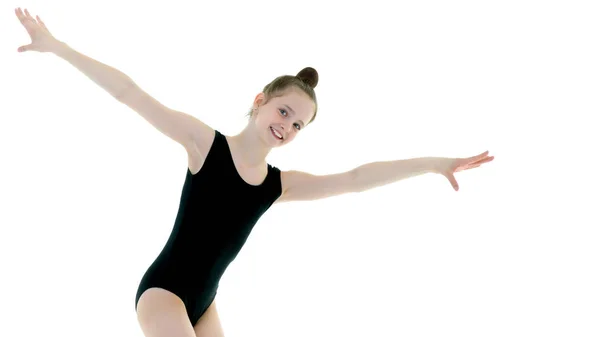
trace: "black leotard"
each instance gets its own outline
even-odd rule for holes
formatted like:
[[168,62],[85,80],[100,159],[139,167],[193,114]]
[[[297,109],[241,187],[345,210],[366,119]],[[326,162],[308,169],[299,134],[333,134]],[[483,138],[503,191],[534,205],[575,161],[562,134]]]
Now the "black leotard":
[[179,209],[172,232],[162,251],[148,269],[141,280],[137,292],[135,302],[136,311],[139,298],[145,290],[154,287],[166,289],[181,298],[185,305],[191,324],[195,324],[215,298],[220,279],[228,266],[237,256],[257,221],[282,193],[280,170],[268,164],[268,173],[262,185],[250,185],[242,179],[235,167],[229,146],[224,135],[216,131],[215,137],[201,170],[195,175],[188,169],[182,192]]

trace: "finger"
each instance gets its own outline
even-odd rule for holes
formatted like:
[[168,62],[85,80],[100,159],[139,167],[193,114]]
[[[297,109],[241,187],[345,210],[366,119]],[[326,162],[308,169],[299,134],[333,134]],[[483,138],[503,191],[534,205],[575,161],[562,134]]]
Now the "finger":
[[49,30],[46,26],[44,22],[43,22],[39,16],[36,16],[36,17],[38,21],[41,26],[42,27],[47,31],[49,32]]
[[22,21],[23,21],[25,17],[21,9],[19,8],[18,7],[15,11],[17,16],[21,22]]
[[[19,7],[16,12],[17,16],[21,22],[21,23],[25,25],[29,20],[30,18],[32,19],[34,19],[29,16],[29,17],[25,14],[23,12]],[[26,28],[28,27],[26,26],[25,26]]]
[[27,9],[25,9],[25,13],[28,18],[35,20],[31,15]]
[[464,169],[462,170],[467,170],[475,168],[481,166],[479,165],[474,165],[476,166],[471,166]]
[[486,151],[478,155],[468,158],[471,162],[472,161],[478,160],[484,158],[488,155],[489,151]]
[[17,16],[21,23],[24,24],[27,20],[26,15],[21,11],[23,10],[19,9],[17,11]]
[[459,189],[458,183],[453,174],[450,173],[445,175],[447,179],[448,179],[455,191],[458,191]]
[[468,162],[467,165],[481,164],[487,162],[488,162],[494,159],[494,157],[486,157],[474,161]]
[[27,19],[33,20],[33,18],[30,14],[26,8],[24,11],[24,18]]
[[475,165],[477,166],[481,166],[483,164],[493,161],[495,157],[491,156],[492,157],[488,157],[473,163],[471,163],[467,166],[470,167]]
[[18,52],[22,52],[29,51],[31,46],[32,45],[24,45],[26,46],[22,46],[18,48]]
[[492,155],[491,157],[487,157],[479,160],[472,163],[469,164],[471,165],[476,164],[480,165],[484,163],[492,161],[494,158]]
[[492,161],[495,158],[493,157],[489,157],[472,163],[468,163],[456,169],[456,172],[458,172],[473,168],[478,167],[485,163]]

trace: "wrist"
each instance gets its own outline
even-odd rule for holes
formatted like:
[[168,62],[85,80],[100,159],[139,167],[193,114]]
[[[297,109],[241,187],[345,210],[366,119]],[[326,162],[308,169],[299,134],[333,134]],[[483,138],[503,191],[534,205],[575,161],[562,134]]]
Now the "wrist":
[[430,173],[441,174],[443,173],[443,167],[445,162],[448,158],[437,157],[433,157],[429,162],[429,171]]
[[53,45],[51,49],[51,53],[52,53],[59,57],[64,58],[65,54],[71,49],[67,44],[61,41],[57,40]]

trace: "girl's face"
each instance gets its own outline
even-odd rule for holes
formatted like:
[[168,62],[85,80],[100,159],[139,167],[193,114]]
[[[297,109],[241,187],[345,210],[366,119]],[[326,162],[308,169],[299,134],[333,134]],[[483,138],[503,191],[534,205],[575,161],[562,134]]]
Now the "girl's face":
[[314,104],[310,98],[305,94],[297,90],[290,90],[285,95],[273,98],[266,104],[262,105],[265,99],[264,93],[260,93],[256,98],[254,104],[254,108],[258,107],[258,110],[253,111],[253,119],[260,137],[270,144],[274,147],[279,147],[292,141],[298,133],[302,131],[313,117],[314,111]]

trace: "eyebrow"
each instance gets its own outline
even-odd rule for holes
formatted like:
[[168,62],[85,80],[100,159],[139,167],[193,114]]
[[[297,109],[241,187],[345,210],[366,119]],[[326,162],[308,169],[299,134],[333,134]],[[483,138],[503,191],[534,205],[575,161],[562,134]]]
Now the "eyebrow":
[[[289,110],[295,115],[296,115],[296,113],[289,105],[285,104],[283,105]],[[305,124],[301,119],[300,122],[301,122],[304,127],[305,125]]]

